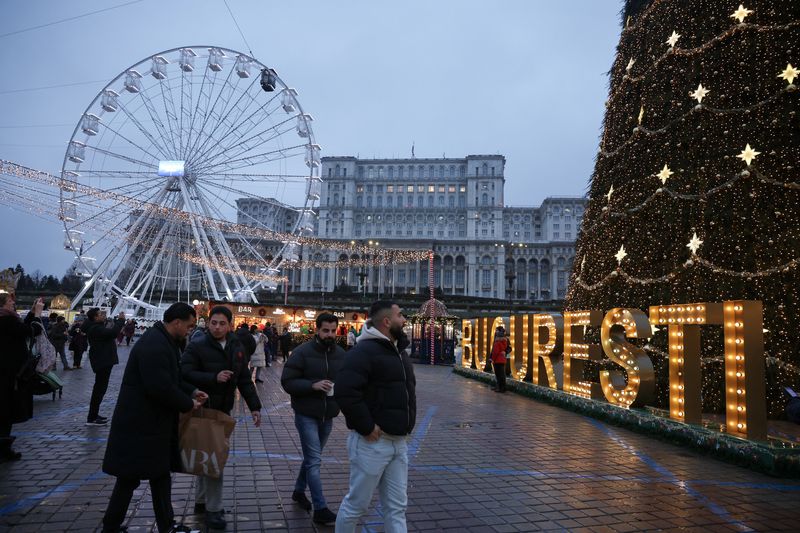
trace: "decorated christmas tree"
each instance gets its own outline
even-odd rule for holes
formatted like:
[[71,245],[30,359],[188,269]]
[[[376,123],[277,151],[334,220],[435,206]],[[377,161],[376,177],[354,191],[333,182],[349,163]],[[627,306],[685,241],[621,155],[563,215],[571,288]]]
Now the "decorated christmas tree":
[[[589,191],[590,202],[583,220],[566,307],[571,310],[631,307],[647,311],[648,306],[669,303],[716,302],[739,300],[763,300],[768,412],[773,418],[783,413],[782,387],[800,385],[800,116],[800,1],[796,0],[712,0],[627,0],[622,13],[623,30],[610,74],[610,88],[600,147]],[[724,394],[721,328],[708,328],[702,332],[704,412],[722,411]],[[657,330],[645,346],[656,370],[660,406],[667,405],[667,331]]]

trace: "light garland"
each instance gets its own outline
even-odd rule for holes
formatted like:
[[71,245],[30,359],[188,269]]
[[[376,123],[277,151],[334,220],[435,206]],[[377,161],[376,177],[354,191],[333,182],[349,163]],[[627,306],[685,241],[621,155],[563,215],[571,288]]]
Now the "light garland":
[[28,168],[6,160],[0,160],[0,173],[59,188],[63,191],[88,195],[101,200],[111,201],[128,206],[135,210],[150,212],[167,219],[176,219],[188,224],[193,221],[206,225],[218,227],[224,232],[260,239],[279,242],[292,242],[315,249],[337,250],[358,253],[367,253],[393,261],[400,257],[407,262],[425,259],[428,252],[424,250],[417,250],[386,248],[375,248],[356,243],[326,239],[321,239],[281,232],[235,223],[140,200],[126,195],[92,187],[64,178],[59,178],[48,173]]

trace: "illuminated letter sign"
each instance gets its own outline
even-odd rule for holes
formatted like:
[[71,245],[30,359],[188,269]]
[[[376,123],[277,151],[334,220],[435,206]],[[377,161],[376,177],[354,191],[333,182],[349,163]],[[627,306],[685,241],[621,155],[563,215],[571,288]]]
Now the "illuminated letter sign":
[[606,314],[601,327],[601,336],[602,348],[608,358],[624,368],[627,374],[627,381],[619,371],[601,371],[600,376],[601,383],[606,399],[611,403],[625,407],[646,405],[654,400],[655,380],[652,362],[642,348],[627,342],[626,337],[648,339],[651,335],[651,328],[648,318],[640,309],[614,308]]
[[558,389],[556,377],[553,364],[562,353],[563,317],[559,314],[535,314],[533,318],[533,348],[534,352],[532,382],[537,385]]
[[701,423],[701,396],[700,325],[723,325],[724,337],[724,363],[726,398],[726,421],[728,433],[747,438],[759,440],[766,440],[766,419],[762,303],[757,301],[731,301],[722,303],[700,303],[650,306],[651,319],[653,323],[668,327],[669,351],[670,418],[691,423]]
[[599,344],[586,344],[584,337],[586,326],[600,326],[603,318],[602,312],[598,310],[584,311],[564,312],[563,382],[563,391],[586,398],[601,400],[605,398],[600,383],[582,381],[587,360],[598,361],[602,359],[602,350]]

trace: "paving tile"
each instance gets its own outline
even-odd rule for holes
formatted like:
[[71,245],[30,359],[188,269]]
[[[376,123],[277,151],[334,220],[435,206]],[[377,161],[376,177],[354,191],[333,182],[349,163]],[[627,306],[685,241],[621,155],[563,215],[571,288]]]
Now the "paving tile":
[[[768,530],[796,531],[800,481],[776,479],[710,459],[681,448],[611,426],[606,433],[588,418],[515,395],[496,396],[484,385],[455,375],[446,367],[416,366],[418,402],[418,427],[413,438],[417,452],[410,460],[408,522],[410,531],[452,531],[463,532],[700,530],[707,531]],[[13,427],[23,460],[0,466],[0,532],[55,531],[85,532],[99,528],[114,479],[100,472],[108,427],[88,428],[83,425],[93,378],[91,370],[64,373],[65,393],[59,401],[37,396],[34,420]],[[226,468],[224,501],[229,531],[328,532],[334,528],[317,527],[290,499],[300,462],[301,451],[287,395],[280,389],[281,362],[267,369],[266,382],[258,387],[266,412],[261,429],[253,427],[238,399],[233,414],[243,417],[232,437],[233,454]],[[338,417],[324,453],[322,471],[327,500],[334,511],[347,491],[348,473],[344,419]],[[177,517],[189,525],[202,526],[202,518],[192,515],[195,477],[177,474],[173,478],[173,504]],[[153,512],[146,482],[134,494],[126,523],[132,532],[153,532]],[[113,411],[123,367],[116,367],[101,412],[108,415]],[[384,531],[376,497],[365,522],[374,533]],[[127,357],[127,348],[119,350],[123,365]]]

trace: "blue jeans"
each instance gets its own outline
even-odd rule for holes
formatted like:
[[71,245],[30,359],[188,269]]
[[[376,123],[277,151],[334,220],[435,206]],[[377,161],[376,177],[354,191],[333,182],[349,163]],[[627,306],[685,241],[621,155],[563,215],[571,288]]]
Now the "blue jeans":
[[366,514],[375,489],[379,489],[380,500],[384,514],[384,532],[389,533],[407,533],[406,518],[407,496],[408,458],[407,441],[405,437],[382,435],[377,442],[370,442],[355,431],[351,431],[347,443],[350,466],[349,483],[349,490],[339,508],[335,528],[336,533],[353,533],[359,519]]
[[295,492],[304,492],[307,485],[310,489],[313,509],[318,510],[328,507],[323,494],[320,472],[322,451],[332,429],[332,419],[323,420],[303,415],[295,412],[295,422],[300,438],[303,455],[303,461],[295,485]]

